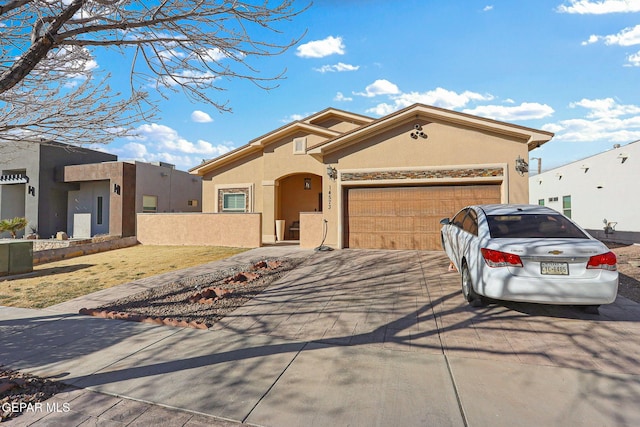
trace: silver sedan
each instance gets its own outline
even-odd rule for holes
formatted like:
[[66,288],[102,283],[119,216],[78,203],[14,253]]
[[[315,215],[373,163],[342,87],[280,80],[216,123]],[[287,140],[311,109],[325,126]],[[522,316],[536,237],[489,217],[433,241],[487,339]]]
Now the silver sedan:
[[473,306],[482,306],[492,299],[552,304],[581,305],[586,306],[588,311],[596,312],[599,305],[613,302],[617,296],[618,280],[617,261],[614,253],[567,217],[550,208],[536,205],[503,205],[472,205],[461,210],[451,219],[443,218],[441,233],[443,247],[453,265],[461,275],[463,296]]

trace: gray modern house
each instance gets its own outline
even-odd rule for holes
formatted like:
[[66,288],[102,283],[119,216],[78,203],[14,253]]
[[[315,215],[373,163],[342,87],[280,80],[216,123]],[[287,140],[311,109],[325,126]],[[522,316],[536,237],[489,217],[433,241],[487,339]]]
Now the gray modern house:
[[27,141],[16,142],[0,141],[0,219],[8,219],[16,217],[25,217],[29,223],[26,232],[36,231],[44,239],[67,229],[67,193],[77,188],[77,184],[63,182],[64,166],[96,163],[117,160],[117,156],[99,151],[48,141]]
[[65,166],[64,171],[64,182],[75,183],[78,187],[69,192],[68,205],[67,233],[77,238],[84,238],[100,234],[106,234],[125,237],[136,235],[136,213],[147,213],[201,212],[202,178],[194,176],[185,171],[176,170],[174,165],[162,162],[152,163],[133,161],[118,161],[95,164]]
[[[75,238],[86,238],[98,235],[107,235],[125,237],[136,235],[136,213],[201,212],[202,178],[176,169],[173,165],[161,162],[149,163],[134,161],[118,161],[115,155],[88,149],[52,142],[26,141],[18,143],[0,142],[0,219],[10,219],[16,217],[25,217],[29,223],[27,229],[19,233],[18,237],[35,232],[42,238],[49,238],[62,231]],[[9,237],[5,232],[0,238]]]

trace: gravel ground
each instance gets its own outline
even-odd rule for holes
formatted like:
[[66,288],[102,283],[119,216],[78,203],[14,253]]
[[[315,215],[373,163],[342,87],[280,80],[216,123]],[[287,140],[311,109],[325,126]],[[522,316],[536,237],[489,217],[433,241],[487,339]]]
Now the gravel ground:
[[[258,261],[208,275],[200,276],[167,285],[111,303],[97,309],[105,311],[132,313],[153,317],[169,317],[186,321],[199,322],[208,327],[267,287],[276,280],[301,263],[300,259],[269,260],[279,264],[277,268],[267,269],[256,268]],[[66,388],[64,384],[35,377],[15,371],[4,369],[0,365],[0,404],[35,404],[43,401]],[[611,244],[610,247],[618,257],[619,281],[619,294],[640,304],[640,267],[633,266],[630,262],[640,261],[640,245],[632,245],[628,246]],[[219,299],[212,304],[188,301],[199,293],[201,294],[208,288],[220,288],[234,291]],[[232,282],[227,279],[242,273],[258,273],[260,277],[244,276],[250,280]],[[18,413],[0,411],[0,422]]]
[[29,405],[33,408],[37,405],[67,388],[65,384],[40,378],[27,374],[7,369],[0,365],[0,422],[15,417]]
[[619,282],[618,294],[634,301],[640,303],[640,267],[632,265],[628,262],[640,261],[640,244],[626,246],[610,245],[618,260]]
[[[268,286],[301,263],[304,259],[272,259],[268,260],[259,260],[232,268],[171,283],[97,307],[97,313],[83,310],[83,313],[98,315],[112,313],[109,317],[139,321],[146,319],[165,319],[210,327],[221,318],[264,290]],[[123,314],[131,316],[127,319]]]

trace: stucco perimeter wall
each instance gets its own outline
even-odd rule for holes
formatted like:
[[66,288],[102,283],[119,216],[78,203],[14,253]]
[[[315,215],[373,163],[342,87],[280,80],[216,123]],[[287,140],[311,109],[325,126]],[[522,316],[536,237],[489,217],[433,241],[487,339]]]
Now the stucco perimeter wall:
[[300,212],[300,248],[315,248],[321,245],[323,235],[323,216],[322,212]]
[[140,243],[146,245],[201,245],[252,248],[261,247],[261,229],[262,215],[258,213],[158,213],[154,214],[137,214],[137,238]]

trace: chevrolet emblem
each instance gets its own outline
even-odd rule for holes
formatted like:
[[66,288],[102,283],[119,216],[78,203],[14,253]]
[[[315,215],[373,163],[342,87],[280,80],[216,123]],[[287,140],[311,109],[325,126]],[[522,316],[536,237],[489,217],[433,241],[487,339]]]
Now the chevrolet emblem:
[[559,250],[548,251],[549,254],[558,255],[563,253],[563,251]]

